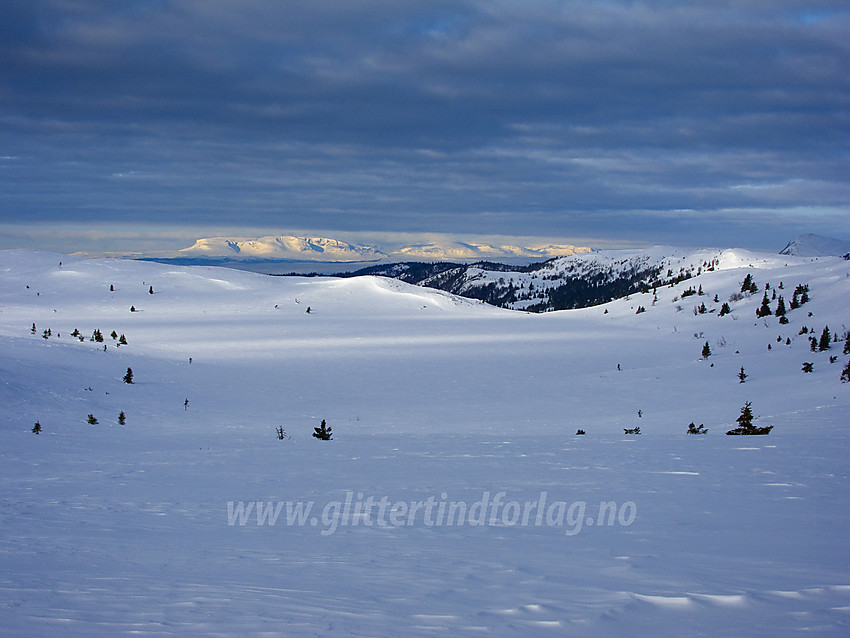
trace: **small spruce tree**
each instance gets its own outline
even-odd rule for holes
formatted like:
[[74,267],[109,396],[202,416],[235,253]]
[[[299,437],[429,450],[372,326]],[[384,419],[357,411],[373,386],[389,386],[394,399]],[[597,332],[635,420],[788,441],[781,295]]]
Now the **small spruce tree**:
[[94,425],[94,424],[98,424],[98,420],[97,419],[93,414],[89,414],[87,418],[87,423]]
[[840,378],[841,382],[844,383],[850,382],[850,361],[848,361],[841,373]]
[[763,318],[772,314],[770,307],[770,301],[768,297],[765,291],[761,305],[757,310],[755,315],[759,318]]
[[123,378],[124,383],[130,384],[134,384],[133,377],[133,372],[132,370],[129,366]]
[[40,422],[36,421],[31,431],[36,434],[40,434],[42,430],[42,426],[41,426]]
[[701,353],[703,358],[706,359],[711,356],[712,352],[708,341],[706,341],[702,349],[702,353]]
[[739,383],[745,383],[746,378],[750,375],[746,374],[743,365],[740,369],[739,374],[738,372]]
[[752,274],[747,274],[742,284],[741,288],[741,292],[744,293],[748,292],[753,293],[757,292],[758,288],[753,279]]
[[777,302],[777,307],[774,314],[778,317],[782,317],[787,313],[786,308],[784,300],[782,295],[780,295]]
[[118,421],[119,425],[125,425],[126,423],[126,416],[124,412],[125,411],[120,411],[119,415],[118,416]]
[[828,326],[825,326],[821,335],[820,339],[818,343],[818,350],[823,351],[828,350],[831,346],[831,335]]
[[324,418],[321,423],[320,427],[314,427],[314,431],[312,435],[314,437],[321,440],[332,440],[332,428],[327,426]]
[[745,402],[745,406],[741,409],[741,413],[736,420],[740,427],[744,429],[753,429],[753,421],[754,417],[751,408],[751,402]]

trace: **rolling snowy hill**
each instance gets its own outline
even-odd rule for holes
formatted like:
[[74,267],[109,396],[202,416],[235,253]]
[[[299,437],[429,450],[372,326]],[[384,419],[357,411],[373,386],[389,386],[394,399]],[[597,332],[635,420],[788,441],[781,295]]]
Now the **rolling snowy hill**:
[[[0,251],[0,477],[3,503],[0,530],[0,635],[451,636],[729,636],[846,635],[850,629],[850,456],[850,384],[840,381],[850,306],[850,261],[735,252],[655,250],[645,263],[665,262],[660,285],[599,306],[540,314],[511,311],[384,277],[312,279],[270,277],[234,270],[14,251]],[[770,436],[726,437],[747,401]],[[781,295],[788,306],[798,286],[805,286],[810,300],[780,316],[755,317],[766,292],[772,314]],[[588,255],[618,273],[641,264],[639,255]],[[310,435],[323,419],[333,428],[333,441],[319,441]],[[811,351],[826,327],[839,340]],[[690,422],[706,426],[707,435],[686,435]],[[759,291],[740,292],[748,273]],[[541,272],[522,284],[546,285]],[[134,384],[121,380],[131,367]]]

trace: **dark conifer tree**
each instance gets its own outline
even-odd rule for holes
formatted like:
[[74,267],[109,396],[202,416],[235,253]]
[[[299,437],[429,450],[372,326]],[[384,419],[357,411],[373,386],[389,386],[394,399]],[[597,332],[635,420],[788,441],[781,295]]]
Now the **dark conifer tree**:
[[702,356],[705,360],[706,359],[712,354],[710,346],[708,341],[706,341],[702,349]]
[[780,295],[777,302],[777,307],[775,311],[775,316],[780,317],[786,315],[786,309],[784,300],[782,295]]
[[743,384],[748,376],[745,372],[744,368],[742,365],[738,374],[739,382]]
[[129,366],[123,378],[124,383],[130,384],[134,384],[133,377],[133,372],[132,370]]
[[321,423],[320,427],[314,427],[314,432],[312,436],[321,440],[332,440],[332,428],[327,426],[324,418]]
[[770,301],[768,297],[766,292],[765,292],[759,309],[757,309],[756,314],[757,317],[762,318],[768,316],[772,314],[770,307]]
[[831,346],[831,334],[827,325],[823,330],[822,334],[818,343],[818,350],[823,351],[828,350]]
[[744,407],[741,409],[741,413],[736,420],[740,427],[745,429],[749,429],[753,428],[753,414],[751,408],[751,402],[746,402]]
[[800,304],[799,299],[799,295],[798,291],[795,290],[792,296],[792,298],[790,304],[790,309],[793,310],[799,308]]

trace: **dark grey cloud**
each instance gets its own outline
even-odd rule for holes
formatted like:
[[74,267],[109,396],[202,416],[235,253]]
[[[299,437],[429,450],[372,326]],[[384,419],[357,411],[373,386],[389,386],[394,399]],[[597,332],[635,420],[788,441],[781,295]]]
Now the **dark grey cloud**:
[[7,222],[116,220],[208,226],[224,224],[295,228],[577,235],[632,239],[773,245],[804,229],[850,236],[850,138],[850,12],[845,2],[763,1],[657,2],[532,0],[521,3],[502,1],[198,1],[8,0],[0,5],[0,220]]

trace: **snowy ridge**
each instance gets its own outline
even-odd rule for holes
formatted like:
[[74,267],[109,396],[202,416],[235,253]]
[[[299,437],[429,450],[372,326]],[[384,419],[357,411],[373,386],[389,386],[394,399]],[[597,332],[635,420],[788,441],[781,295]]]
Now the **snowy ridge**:
[[[850,605],[846,535],[850,525],[848,465],[850,386],[839,378],[849,361],[842,337],[850,326],[850,262],[837,258],[808,259],[734,251],[676,251],[660,247],[646,252],[583,256],[556,266],[578,272],[691,271],[691,277],[585,309],[533,314],[512,311],[384,277],[328,278],[271,277],[226,269],[0,250],[0,484],[4,485],[0,550],[0,633],[17,636],[189,635],[491,636],[725,636],[845,635]],[[758,424],[775,426],[769,436],[725,437],[748,401]],[[755,317],[765,295],[772,312],[800,286],[807,286],[809,300],[785,315]],[[810,348],[826,327],[837,337],[824,351]],[[326,418],[334,440],[318,441],[310,433]],[[691,422],[709,430],[704,436],[684,433]],[[740,292],[748,273],[759,290]]]
[[850,241],[845,241],[810,233],[802,235],[787,244],[780,253],[784,255],[792,255],[809,257],[828,256],[841,256],[847,258],[850,253]]

